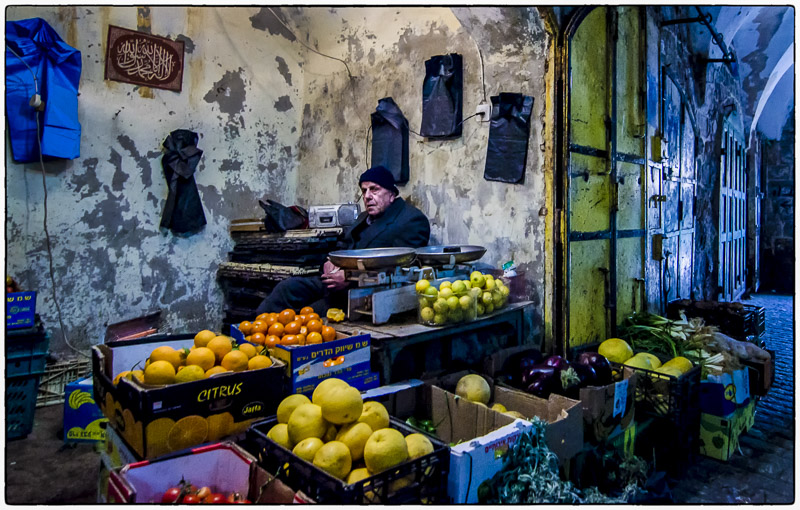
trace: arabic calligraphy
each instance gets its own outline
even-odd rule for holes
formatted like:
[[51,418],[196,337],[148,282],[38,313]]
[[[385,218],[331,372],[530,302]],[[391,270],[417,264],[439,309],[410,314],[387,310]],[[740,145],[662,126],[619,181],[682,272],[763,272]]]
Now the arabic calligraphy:
[[106,79],[179,91],[181,91],[184,59],[184,43],[166,38],[109,25],[108,44],[106,54]]
[[137,76],[142,79],[148,81],[158,80],[163,81],[170,77],[176,65],[174,55],[170,51],[154,42],[139,38],[126,40],[116,47],[115,64],[129,76]]

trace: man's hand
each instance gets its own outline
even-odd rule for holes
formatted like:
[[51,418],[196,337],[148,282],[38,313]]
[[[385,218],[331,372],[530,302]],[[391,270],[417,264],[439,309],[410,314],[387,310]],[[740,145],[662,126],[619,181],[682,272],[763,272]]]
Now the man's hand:
[[326,260],[323,267],[323,272],[321,279],[324,285],[330,290],[336,291],[337,290],[341,290],[347,287],[348,283],[345,279],[345,272],[331,262]]

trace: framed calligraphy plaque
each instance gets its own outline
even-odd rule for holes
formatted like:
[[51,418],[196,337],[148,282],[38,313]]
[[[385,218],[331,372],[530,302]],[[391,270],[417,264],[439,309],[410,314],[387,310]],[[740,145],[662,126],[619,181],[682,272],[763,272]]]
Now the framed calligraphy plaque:
[[170,90],[181,91],[184,59],[184,42],[109,25],[106,54],[105,79]]

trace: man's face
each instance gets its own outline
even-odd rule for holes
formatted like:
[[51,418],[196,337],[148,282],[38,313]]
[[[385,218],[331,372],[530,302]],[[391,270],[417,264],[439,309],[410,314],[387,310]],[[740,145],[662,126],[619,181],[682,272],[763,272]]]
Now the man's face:
[[360,185],[366,210],[369,216],[374,217],[380,214],[386,210],[396,197],[392,191],[384,188],[377,184],[369,181],[363,181]]

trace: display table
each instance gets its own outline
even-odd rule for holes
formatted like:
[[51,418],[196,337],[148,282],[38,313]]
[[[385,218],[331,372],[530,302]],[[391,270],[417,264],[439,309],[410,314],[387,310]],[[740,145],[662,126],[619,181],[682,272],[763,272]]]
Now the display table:
[[393,383],[392,369],[399,353],[410,346],[427,343],[437,340],[444,340],[468,333],[473,333],[506,324],[515,332],[510,346],[522,345],[526,340],[524,314],[526,308],[532,306],[531,300],[509,304],[502,309],[472,321],[437,327],[426,326],[418,323],[414,314],[394,317],[391,323],[377,325],[367,322],[346,321],[335,325],[337,329],[349,334],[366,333],[371,334],[371,347],[373,364],[381,373],[381,384]]

